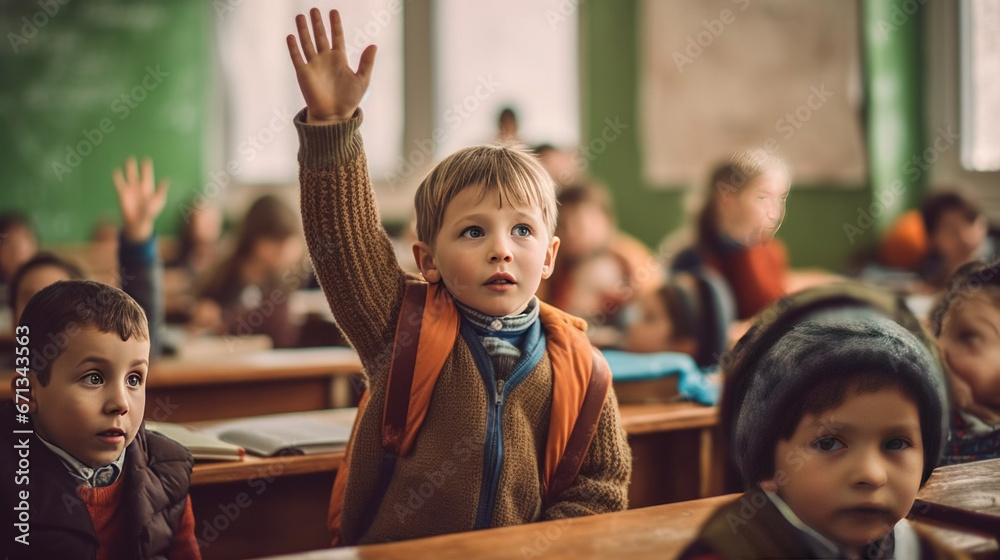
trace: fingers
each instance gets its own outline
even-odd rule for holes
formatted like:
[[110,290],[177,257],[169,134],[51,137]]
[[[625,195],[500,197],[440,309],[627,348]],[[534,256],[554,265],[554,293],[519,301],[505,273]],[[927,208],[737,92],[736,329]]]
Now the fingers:
[[331,28],[332,42],[332,47],[337,50],[345,53],[346,49],[341,17],[338,10],[331,10],[329,15]]
[[127,187],[127,183],[125,178],[120,168],[116,168],[113,172],[112,176],[113,182],[118,193],[120,197]]
[[154,183],[153,163],[150,157],[146,157],[142,159],[141,178],[141,185],[151,190]]
[[363,79],[366,89],[370,82],[372,75],[377,48],[375,45],[368,45],[362,53],[358,68],[357,75]]
[[294,35],[290,34],[286,37],[287,46],[294,67],[298,69],[306,64],[301,54],[296,40]]
[[161,179],[158,185],[155,193],[153,197],[153,205],[154,215],[158,215],[162,210],[165,205],[170,185],[169,179]]
[[316,51],[314,47],[305,16],[301,14],[296,16],[296,22],[299,39],[305,58],[307,62],[316,56]]
[[[310,14],[317,50],[317,52],[323,52],[330,49],[330,44],[328,40],[321,13],[317,8],[313,8],[310,10]],[[331,22],[334,20],[331,12]]]
[[137,182],[139,178],[137,162],[135,157],[129,157],[125,163],[125,177],[127,184],[133,184]]

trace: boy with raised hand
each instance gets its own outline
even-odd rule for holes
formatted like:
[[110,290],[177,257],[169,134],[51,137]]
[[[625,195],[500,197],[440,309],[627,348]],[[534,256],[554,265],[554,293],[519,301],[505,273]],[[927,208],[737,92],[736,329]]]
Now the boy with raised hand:
[[1,408],[0,495],[9,507],[0,531],[3,550],[13,558],[95,558],[99,560],[124,558],[185,560],[200,559],[188,490],[193,459],[183,446],[158,434],[146,432],[142,424],[149,353],[149,335],[145,315],[136,302],[121,290],[91,281],[60,281],[34,294],[22,313],[16,333],[18,340],[18,371],[10,383],[16,401]]
[[332,38],[327,36],[321,12],[311,10],[311,33],[305,16],[297,16],[298,38],[288,36],[288,47],[307,108],[294,119],[301,141],[299,156],[303,223],[314,266],[338,324],[363,360],[368,388],[343,468],[339,471],[331,501],[330,524],[335,543],[379,542],[625,509],[632,460],[614,394],[607,384],[603,360],[587,342],[583,321],[540,303],[534,294],[541,280],[552,273],[559,242],[554,233],[557,209],[553,181],[530,154],[512,146],[483,146],[460,150],[440,163],[422,183],[416,195],[418,240],[412,251],[426,282],[408,278],[400,267],[378,215],[359,129],[362,117],[358,106],[373,74],[375,47],[366,47],[356,73],[347,64],[340,14],[330,11]]

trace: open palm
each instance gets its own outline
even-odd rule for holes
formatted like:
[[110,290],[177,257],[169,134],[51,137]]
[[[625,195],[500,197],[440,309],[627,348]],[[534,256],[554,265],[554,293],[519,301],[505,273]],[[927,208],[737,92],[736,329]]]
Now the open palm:
[[144,241],[152,235],[155,220],[163,210],[166,201],[169,184],[168,179],[161,180],[158,188],[154,188],[153,162],[148,158],[143,159],[141,174],[135,158],[129,158],[125,163],[124,173],[119,169],[115,169],[112,176],[117,193],[122,217],[125,236],[132,241]]
[[348,120],[352,117],[370,83],[373,69],[376,47],[370,44],[362,53],[357,72],[351,69],[347,60],[344,35],[339,12],[332,9],[330,13],[331,38],[327,37],[321,13],[314,7],[310,12],[315,44],[310,33],[306,17],[300,14],[296,18],[296,22],[301,51],[294,35],[288,35],[286,40],[299,85],[307,106],[307,122],[318,124],[341,122]]

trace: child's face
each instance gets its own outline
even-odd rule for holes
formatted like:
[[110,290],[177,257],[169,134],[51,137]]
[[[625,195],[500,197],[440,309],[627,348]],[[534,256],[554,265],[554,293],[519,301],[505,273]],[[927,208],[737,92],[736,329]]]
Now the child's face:
[[741,189],[731,194],[723,194],[723,209],[720,227],[723,233],[744,246],[751,247],[768,242],[776,233],[782,223],[785,211],[785,203],[790,187],[790,181],[786,171],[779,169],[771,169],[752,179]]
[[612,254],[606,253],[583,261],[573,266],[568,298],[565,310],[571,314],[590,320],[603,316],[611,316],[617,313],[630,294],[626,272],[621,262]]
[[33,233],[27,228],[18,226],[11,229],[6,236],[0,236],[0,271],[8,280],[21,265],[28,261],[35,253],[37,249],[37,243]]
[[946,366],[950,373],[968,384],[975,401],[986,406],[1000,408],[1000,311],[995,302],[996,294],[991,291],[979,290],[966,299],[957,301],[943,319],[939,343]]
[[149,341],[132,338],[123,342],[116,334],[101,332],[94,327],[86,327],[72,335],[67,348],[52,363],[49,382],[44,388],[35,378],[31,379],[33,418],[36,431],[45,440],[57,446],[88,466],[98,467],[112,463],[134,439],[143,419],[145,400],[145,383],[148,365]]
[[976,253],[986,238],[987,226],[985,218],[981,216],[970,222],[962,212],[957,210],[950,210],[943,213],[935,229],[930,235],[930,243],[933,249],[951,266],[955,268],[976,258]]
[[668,314],[662,298],[659,293],[650,293],[639,298],[635,305],[638,312],[636,320],[628,326],[624,336],[622,346],[624,351],[645,353],[650,352],[672,351],[674,347],[668,343],[674,338],[674,326]]
[[775,456],[776,477],[761,486],[776,485],[778,494],[802,521],[828,538],[850,549],[857,550],[887,534],[910,509],[918,491],[922,474],[924,454],[917,406],[897,388],[891,388],[868,393],[850,392],[843,404],[819,415],[804,415],[790,440],[778,440]]
[[557,236],[550,239],[540,208],[514,208],[507,200],[498,208],[498,198],[493,194],[483,197],[483,188],[470,186],[454,197],[446,207],[441,228],[432,247],[418,241],[413,247],[418,266],[429,282],[443,281],[450,294],[461,303],[488,315],[501,316],[517,314],[524,310],[536,291],[542,279],[551,275],[559,243]]
[[557,233],[562,241],[562,249],[564,257],[577,258],[582,257],[607,246],[611,243],[614,233],[613,225],[603,209],[596,203],[583,202],[574,206],[562,209],[558,217]]

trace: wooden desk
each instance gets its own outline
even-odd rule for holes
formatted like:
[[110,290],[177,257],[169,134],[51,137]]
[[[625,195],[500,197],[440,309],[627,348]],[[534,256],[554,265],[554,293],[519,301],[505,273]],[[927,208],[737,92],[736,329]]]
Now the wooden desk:
[[[147,382],[145,417],[154,421],[189,422],[321,409],[349,405],[353,394],[351,376],[361,375],[361,364],[355,352],[348,348],[328,347],[324,348],[285,349],[237,353],[194,359],[161,359],[151,364]],[[0,373],[0,400],[11,400],[9,379],[15,373],[8,371]]]
[[971,530],[1000,539],[1000,458],[937,468],[922,490],[911,512],[914,517],[921,520],[946,526],[956,526]]
[[[608,558],[627,558],[631,560],[668,560],[676,557],[697,535],[700,528],[717,508],[737,498],[736,494],[594,516],[453,534],[388,544],[322,550],[276,557],[270,560],[388,560],[392,559],[489,560],[542,557],[551,560],[604,560]],[[981,539],[921,524],[939,540],[952,547],[972,553],[974,558],[996,558],[997,549]]]
[[[198,525],[195,533],[207,545],[202,552],[205,559],[239,558],[321,548],[328,545],[326,516],[332,484],[343,453],[319,455],[269,458],[249,457],[243,462],[196,463],[192,476],[192,501]],[[629,498],[631,507],[697,498],[703,467],[695,458],[711,461],[712,450],[702,451],[701,446],[715,443],[711,436],[703,436],[704,431],[712,432],[717,421],[717,409],[689,403],[672,403],[661,405],[630,405],[622,407],[623,420],[633,452],[633,474]],[[278,538],[273,527],[284,527]]]

